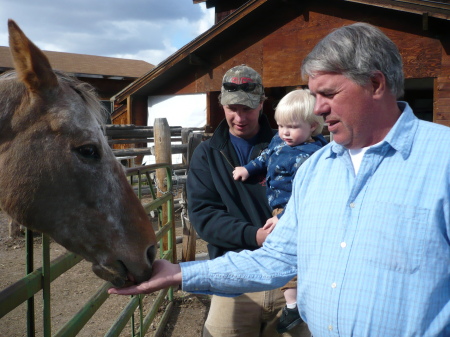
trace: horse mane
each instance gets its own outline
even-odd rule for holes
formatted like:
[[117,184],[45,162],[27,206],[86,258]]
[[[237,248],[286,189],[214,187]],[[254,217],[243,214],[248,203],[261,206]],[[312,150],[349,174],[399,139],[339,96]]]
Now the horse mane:
[[[105,107],[101,103],[95,88],[87,82],[83,82],[68,74],[60,71],[54,71],[54,72],[58,79],[60,85],[66,85],[73,89],[83,100],[86,104],[87,109],[92,112],[100,124],[104,127],[108,119],[109,114]],[[14,102],[20,102],[21,97],[25,95],[27,90],[25,86],[22,82],[15,80],[17,77],[16,71],[12,70],[0,75],[0,93],[0,105],[3,106],[14,104]]]

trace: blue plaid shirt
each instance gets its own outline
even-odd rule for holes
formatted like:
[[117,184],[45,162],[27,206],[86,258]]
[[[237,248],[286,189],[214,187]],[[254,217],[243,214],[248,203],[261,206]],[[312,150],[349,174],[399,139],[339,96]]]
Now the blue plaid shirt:
[[450,128],[418,120],[405,102],[398,102],[403,114],[382,142],[370,148],[365,154],[359,171],[356,176],[347,150],[334,142],[318,151],[301,166],[294,181],[294,189],[285,213],[261,249],[229,254],[211,261],[200,261],[182,264],[183,289],[190,292],[213,293],[227,295],[270,289],[281,286],[298,273],[298,302],[301,315],[308,325],[314,337],[331,336],[389,336],[450,336]]

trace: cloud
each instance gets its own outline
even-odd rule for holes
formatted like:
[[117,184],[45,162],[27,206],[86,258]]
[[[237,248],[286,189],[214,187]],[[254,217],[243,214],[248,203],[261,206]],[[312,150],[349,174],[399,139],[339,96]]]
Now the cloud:
[[42,0],[38,1],[20,0],[0,0],[0,28],[0,45],[7,46],[8,42],[6,23],[8,18],[15,20],[30,39],[42,49],[46,50],[144,60],[153,64],[157,64],[205,31],[213,25],[214,19],[214,9],[206,9],[205,4],[193,4],[191,0],[80,0]]

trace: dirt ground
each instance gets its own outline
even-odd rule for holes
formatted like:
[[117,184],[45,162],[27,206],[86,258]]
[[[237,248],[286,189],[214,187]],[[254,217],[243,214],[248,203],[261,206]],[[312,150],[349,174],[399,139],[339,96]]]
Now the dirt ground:
[[[88,262],[83,261],[51,283],[51,301],[52,335],[56,333],[86,302],[104,282],[94,275]],[[164,328],[163,337],[190,337],[201,336],[202,327],[209,308],[209,296],[196,296],[179,290],[174,292],[175,297],[174,304],[170,317]],[[0,291],[17,281],[25,275],[25,242],[24,237],[13,239],[8,237],[7,219],[4,213],[0,211]],[[78,335],[88,337],[105,335],[117,316],[127,303],[130,298],[125,296],[110,296]],[[26,336],[26,304],[24,303],[0,319],[0,336],[11,337]],[[42,292],[35,295],[36,337],[43,336],[42,319]],[[35,254],[34,252],[35,268],[41,267],[41,239],[38,235],[34,240]],[[64,248],[53,242],[51,242],[51,260],[65,252]],[[198,239],[196,252],[200,256],[206,254],[206,246],[204,241]],[[147,295],[144,299],[144,315],[156,296]],[[158,316],[145,336],[153,336],[160,318]],[[120,336],[126,337],[131,336],[131,328],[129,323]],[[181,260],[181,244],[177,244],[177,250],[178,260]],[[181,236],[181,225],[177,222],[177,236]]]

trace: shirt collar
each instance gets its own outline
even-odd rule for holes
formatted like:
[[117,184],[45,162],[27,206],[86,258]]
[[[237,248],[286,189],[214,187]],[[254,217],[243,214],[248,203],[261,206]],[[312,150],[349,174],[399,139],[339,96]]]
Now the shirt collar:
[[[381,142],[375,147],[379,148],[383,148],[388,145],[400,153],[405,160],[408,157],[410,153],[413,141],[418,125],[418,119],[414,114],[408,103],[403,101],[398,101],[397,103],[402,113],[399,118],[382,142]],[[340,156],[348,150],[345,147],[333,142],[330,147],[330,157]]]

